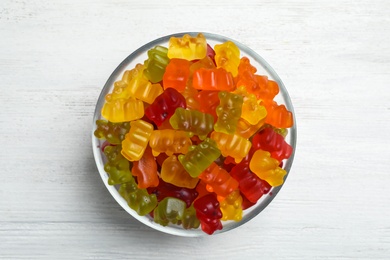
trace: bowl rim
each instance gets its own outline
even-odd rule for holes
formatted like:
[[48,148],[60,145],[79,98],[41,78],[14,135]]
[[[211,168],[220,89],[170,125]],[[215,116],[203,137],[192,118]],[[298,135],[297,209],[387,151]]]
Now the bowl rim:
[[202,33],[207,39],[221,42],[230,41],[235,43],[239,49],[244,51],[250,54],[250,58],[256,60],[278,84],[280,90],[278,94],[282,95],[285,101],[285,105],[293,115],[293,126],[289,129],[290,141],[290,145],[293,149],[292,153],[283,168],[287,173],[284,178],[283,184],[279,186],[271,188],[270,192],[273,196],[267,196],[262,203],[263,207],[257,207],[254,205],[250,213],[241,220],[231,225],[231,227],[216,231],[213,235],[220,234],[228,231],[243,225],[251,220],[267,207],[276,196],[284,185],[289,174],[294,160],[296,150],[297,138],[297,129],[296,118],[292,102],[287,90],[281,79],[273,68],[269,65],[267,61],[251,48],[235,40],[228,37],[213,33],[205,32],[185,32],[175,33],[157,38],[143,45],[134,51],[121,62],[110,75],[103,87],[96,103],[92,125],[92,146],[95,162],[102,180],[110,193],[119,205],[134,218],[153,229],[169,234],[185,237],[190,237],[209,236],[199,229],[201,228],[188,230],[177,228],[173,226],[163,226],[152,221],[147,217],[138,215],[135,211],[131,209],[115,187],[108,184],[108,176],[104,169],[101,157],[101,153],[99,141],[94,135],[96,128],[96,120],[101,119],[101,107],[104,102],[106,91],[112,87],[113,81],[128,64],[155,46],[163,42],[167,42],[172,37],[181,37],[186,34],[193,36]]

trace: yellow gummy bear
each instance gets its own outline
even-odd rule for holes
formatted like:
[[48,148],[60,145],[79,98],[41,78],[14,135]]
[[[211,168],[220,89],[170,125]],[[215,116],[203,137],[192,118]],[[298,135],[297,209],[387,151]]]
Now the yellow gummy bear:
[[256,125],[260,122],[258,121],[264,120],[267,115],[267,111],[265,107],[259,104],[259,103],[255,95],[253,94],[248,93],[246,87],[242,86],[239,86],[234,92],[234,93],[239,94],[243,96],[243,101],[241,117],[242,118],[252,125]]
[[127,160],[132,161],[137,161],[141,158],[144,153],[146,148],[148,145],[149,140],[154,128],[152,124],[142,120],[138,120],[130,122],[130,131],[126,134],[125,138],[122,142],[122,148],[121,153]]
[[279,161],[271,157],[269,152],[261,150],[257,150],[253,155],[249,165],[251,171],[257,175],[261,179],[267,181],[270,185],[274,187],[283,184],[284,180],[284,176],[286,175],[286,171],[279,167]]
[[229,220],[233,220],[237,222],[241,220],[242,218],[243,213],[242,206],[242,202],[243,200],[239,190],[234,190],[236,191],[231,192],[225,199],[220,202],[220,207],[222,214],[222,220],[224,221]]
[[218,69],[219,68],[223,68],[227,71],[232,73],[233,77],[236,77],[238,73],[238,67],[240,63],[240,51],[238,47],[232,42],[231,41],[227,41],[226,43],[220,44],[215,45],[214,49],[216,54],[215,57],[215,61]]
[[126,122],[142,118],[144,115],[144,107],[143,102],[132,97],[127,99],[123,99],[111,100],[106,97],[106,101],[103,107],[101,112],[103,117],[109,121],[115,123]]
[[207,52],[207,44],[205,36],[200,32],[196,37],[191,37],[189,34],[185,34],[182,38],[171,37],[169,41],[169,45],[167,57],[171,59],[174,58],[189,60],[189,61],[198,59],[202,59],[206,56]]

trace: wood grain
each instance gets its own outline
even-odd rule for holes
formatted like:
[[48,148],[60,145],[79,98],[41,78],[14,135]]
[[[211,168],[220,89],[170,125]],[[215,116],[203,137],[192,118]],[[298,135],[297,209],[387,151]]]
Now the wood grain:
[[[4,0],[0,7],[0,137],[1,143],[0,156],[2,181],[0,185],[0,259],[67,259],[71,258],[94,259],[122,258],[139,259],[243,259],[388,259],[390,252],[390,192],[387,186],[390,182],[390,138],[390,90],[390,2],[385,0],[301,1],[159,1],[92,1]],[[285,83],[295,107],[298,129],[298,146],[292,170],[285,186],[268,208],[260,215],[240,228],[217,236],[191,239],[172,236],[156,232],[133,219],[110,197],[97,172],[91,149],[91,131],[94,108],[103,85],[116,66],[138,46],[160,36],[183,31],[204,31],[218,33],[238,40],[254,49],[270,63]]]

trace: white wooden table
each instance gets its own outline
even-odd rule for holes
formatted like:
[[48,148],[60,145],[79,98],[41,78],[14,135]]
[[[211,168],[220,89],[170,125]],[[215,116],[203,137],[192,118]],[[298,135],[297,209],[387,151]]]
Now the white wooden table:
[[[0,259],[118,258],[139,259],[264,259],[389,259],[390,255],[390,35],[390,2],[385,0],[317,1],[149,1],[3,0],[0,5],[0,177]],[[163,35],[183,31],[204,31],[218,33],[240,41],[255,50],[271,64],[285,83],[294,104],[298,126],[298,146],[292,170],[286,184],[271,205],[256,218],[239,228],[217,236],[198,238],[181,238],[157,232],[141,224],[130,216],[113,200],[98,175],[91,150],[91,132],[94,107],[103,85],[114,68],[138,46]]]

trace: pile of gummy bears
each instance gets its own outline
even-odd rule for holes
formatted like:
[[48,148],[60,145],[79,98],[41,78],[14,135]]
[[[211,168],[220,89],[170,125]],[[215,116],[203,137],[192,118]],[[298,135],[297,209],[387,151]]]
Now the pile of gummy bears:
[[195,229],[200,226],[205,233],[210,234],[223,228],[222,222],[227,220],[240,221],[244,210],[252,206],[273,187],[281,185],[287,172],[282,168],[283,160],[291,156],[293,148],[285,141],[287,129],[293,125],[293,114],[273,99],[279,92],[278,84],[264,76],[256,74],[256,69],[247,57],[240,57],[240,50],[233,42],[229,41],[211,47],[202,33],[194,37],[185,34],[182,38],[170,37],[168,48],[158,45],[148,51],[148,59],[131,70],[125,71],[121,80],[115,82],[113,91],[107,95],[101,113],[106,120],[98,120],[94,136],[105,140],[102,148],[107,159],[104,169],[109,176],[109,185],[118,185],[120,194],[137,213],[142,216],[149,214],[155,222],[165,226],[172,224],[180,225],[185,229]]

